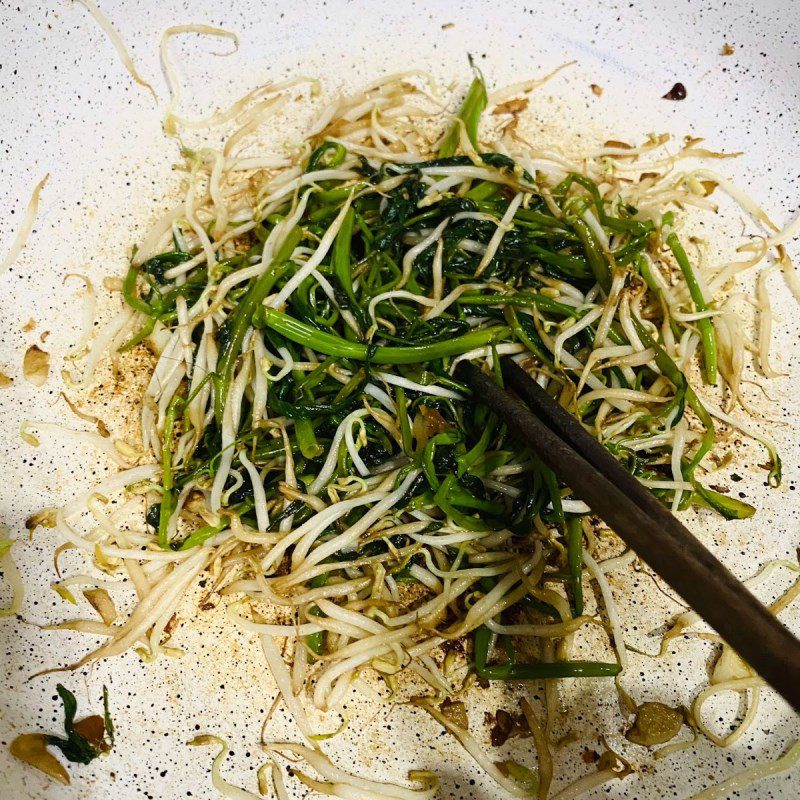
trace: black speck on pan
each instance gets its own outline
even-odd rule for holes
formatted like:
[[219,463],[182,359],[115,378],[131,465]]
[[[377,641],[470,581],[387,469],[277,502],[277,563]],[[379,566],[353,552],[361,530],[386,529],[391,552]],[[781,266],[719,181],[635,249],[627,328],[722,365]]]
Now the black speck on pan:
[[663,97],[663,99],[678,101],[685,99],[687,95],[686,87],[681,82],[676,82],[670,90]]

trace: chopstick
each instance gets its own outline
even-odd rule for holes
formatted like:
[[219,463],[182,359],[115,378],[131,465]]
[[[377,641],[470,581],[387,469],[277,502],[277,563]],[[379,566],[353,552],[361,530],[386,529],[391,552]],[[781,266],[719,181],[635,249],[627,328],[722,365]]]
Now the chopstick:
[[577,421],[559,406],[530,376],[510,359],[501,359],[505,384],[513,389],[521,400],[501,388],[478,368],[466,361],[458,365],[457,377],[469,386],[478,402],[485,404],[516,434],[523,438],[546,466],[600,517],[662,578],[771,686],[796,710],[800,712],[800,642],[681,522],[611,456]]

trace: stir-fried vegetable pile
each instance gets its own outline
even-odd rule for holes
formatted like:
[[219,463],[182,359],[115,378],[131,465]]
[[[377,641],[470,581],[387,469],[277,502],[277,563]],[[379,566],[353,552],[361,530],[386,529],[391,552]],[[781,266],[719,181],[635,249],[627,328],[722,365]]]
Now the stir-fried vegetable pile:
[[[620,198],[603,198],[596,182],[572,171],[553,186],[536,178],[506,154],[476,151],[474,126],[465,154],[404,163],[366,158],[339,141],[325,140],[310,154],[297,187],[265,205],[263,216],[230,257],[200,264],[179,234],[172,248],[129,270],[125,298],[147,321],[127,347],[150,335],[158,322],[182,334],[178,300],[193,308],[209,296],[209,283],[231,286],[223,298],[217,288],[211,325],[195,326],[186,344],[195,360],[206,350],[201,378],[178,388],[167,409],[162,431],[163,498],[147,513],[162,546],[185,549],[198,545],[228,525],[229,514],[186,535],[175,530],[177,501],[193,490],[206,489],[210,510],[236,512],[243,526],[282,533],[265,559],[269,572],[282,571],[287,557],[292,571],[274,580],[287,588],[335,586],[351,568],[386,583],[386,596],[401,598],[397,583],[418,584],[461,610],[439,615],[440,632],[450,637],[475,632],[475,671],[491,680],[617,674],[617,664],[517,663],[512,637],[504,646],[504,663],[486,666],[491,633],[484,623],[523,618],[541,623],[561,619],[557,608],[527,591],[527,585],[564,584],[573,618],[582,615],[583,529],[587,509],[452,376],[461,359],[482,360],[499,377],[497,357],[512,353],[636,475],[669,503],[709,505],[728,517],[749,517],[753,507],[701,485],[695,469],[714,444],[713,423],[665,343],[701,344],[705,380],[717,382],[716,336],[703,293],[669,212],[657,223]],[[654,259],[671,263],[682,271],[693,308],[691,322],[671,317],[654,272]],[[465,136],[466,125],[455,124],[440,151],[451,152]],[[477,78],[466,103],[468,120],[476,120],[474,96],[484,90]],[[457,594],[441,594],[442,579],[463,584]],[[314,651],[326,647],[322,631],[310,635]]]
[[[481,77],[475,78],[459,116],[437,143],[418,131],[424,93],[401,76],[334,104],[291,157],[186,148],[186,199],[163,218],[140,248],[123,284],[128,308],[99,339],[124,351],[147,345],[157,357],[142,409],[142,440],[159,464],[133,467],[105,489],[135,484],[125,512],[146,497],[146,524],[122,529],[111,514],[95,535],[78,533],[66,520],[82,508],[80,499],[54,521],[75,545],[121,560],[143,598],[129,622],[84,661],[116,654],[145,638],[149,657],[166,648],[166,629],[177,603],[208,563],[215,563],[214,589],[242,600],[228,608],[234,621],[258,635],[282,696],[307,740],[314,736],[296,693],[313,677],[312,700],[320,709],[337,708],[370,667],[394,689],[399,671],[415,672],[442,700],[475,680],[533,680],[618,676],[628,657],[603,571],[596,561],[598,534],[588,509],[457,380],[456,366],[469,359],[501,381],[499,358],[513,357],[658,497],[675,510],[698,504],[730,518],[749,517],[754,508],[702,482],[716,443],[712,415],[691,385],[727,383],[736,393],[743,349],[713,298],[740,269],[700,270],[694,243],[681,233],[681,208],[709,208],[714,182],[672,172],[677,155],[632,169],[630,164],[664,143],[654,139],[638,149],[610,142],[595,160],[576,163],[556,151],[533,151],[503,138],[492,150],[479,144],[478,125],[488,97]],[[228,141],[238,144],[293,83],[217,117],[243,125]],[[571,655],[584,626],[599,626],[611,633],[606,659],[588,662]],[[513,794],[521,793],[519,780],[483,757],[488,773]],[[600,588],[609,622],[584,597],[587,574]],[[295,613],[294,623],[273,624],[264,608],[278,606]],[[780,461],[767,441],[771,481],[780,480]],[[291,672],[280,656],[276,636],[293,647]],[[451,721],[463,743],[469,734]]]

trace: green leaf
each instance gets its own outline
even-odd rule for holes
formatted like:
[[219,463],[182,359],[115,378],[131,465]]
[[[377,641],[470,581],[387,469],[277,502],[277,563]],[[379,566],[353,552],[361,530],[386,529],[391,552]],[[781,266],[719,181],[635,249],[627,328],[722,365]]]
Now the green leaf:
[[468,136],[473,146],[477,149],[477,134],[480,118],[488,103],[486,88],[482,74],[477,69],[475,76],[471,84],[461,108],[457,116],[457,120],[451,128],[441,145],[438,154],[440,158],[452,156],[458,149],[460,137],[460,123],[464,124]]
[[[47,744],[59,748],[69,761],[77,763],[88,764],[96,758],[103,752],[76,731],[74,722],[77,709],[77,702],[74,694],[58,683],[57,691],[62,701],[64,709],[64,726],[67,737],[63,738],[52,735],[46,737]],[[109,736],[110,744],[106,749],[110,749],[114,742],[114,730],[108,707],[108,693],[104,686],[104,735]]]

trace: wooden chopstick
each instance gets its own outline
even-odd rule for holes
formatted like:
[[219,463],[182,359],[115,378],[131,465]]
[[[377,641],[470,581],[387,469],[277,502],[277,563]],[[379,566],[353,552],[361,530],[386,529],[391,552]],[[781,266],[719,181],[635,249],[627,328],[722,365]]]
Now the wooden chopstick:
[[800,643],[710,551],[567,413],[517,365],[505,358],[502,362],[504,379],[523,401],[503,389],[474,365],[462,361],[456,376],[471,388],[477,400],[492,409],[505,424],[531,447],[546,466],[617,533],[651,568],[685,599],[754,670],[789,702],[795,710],[800,711]]

